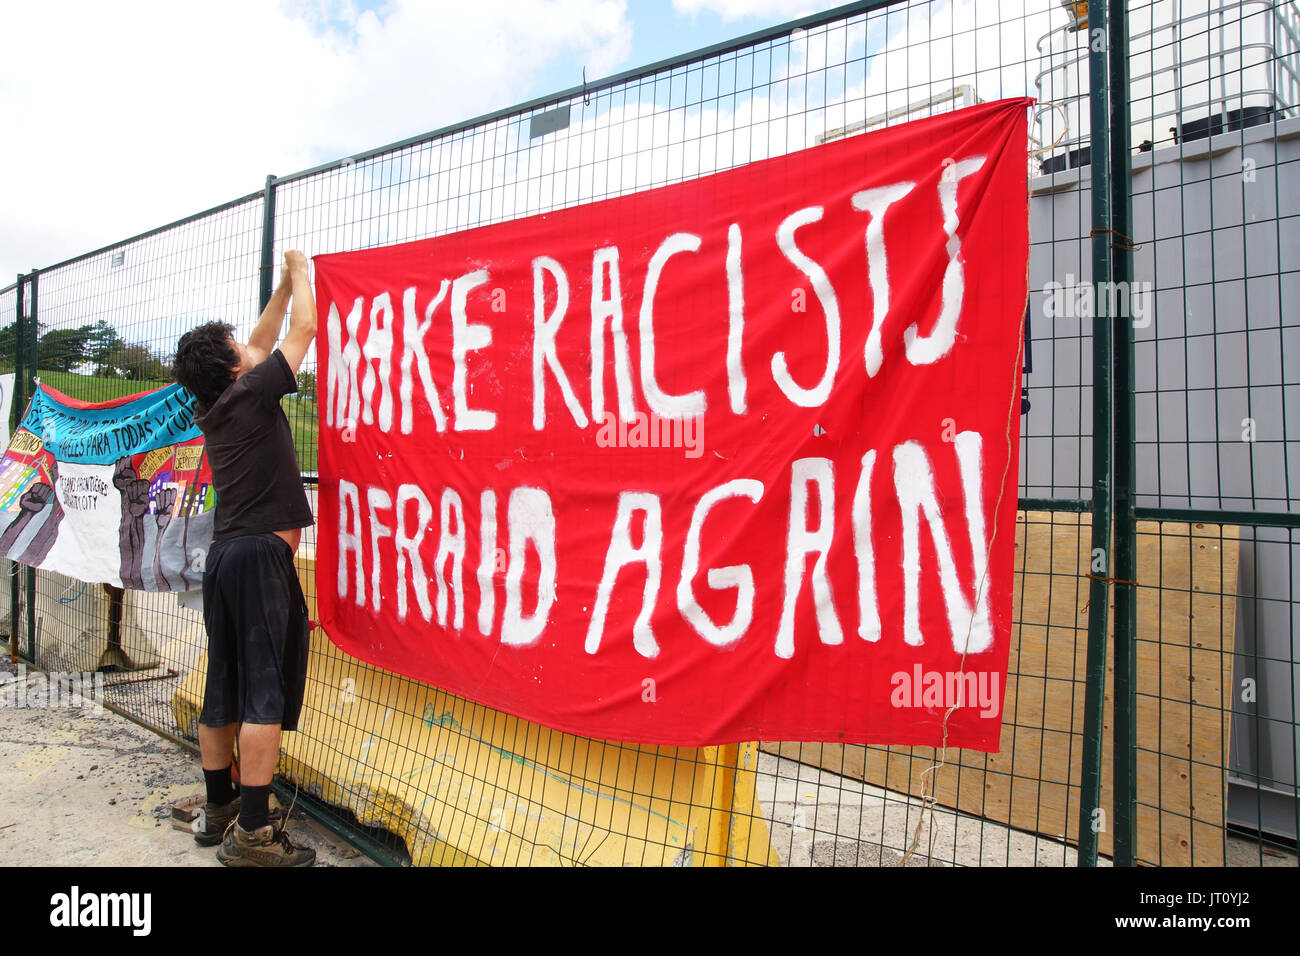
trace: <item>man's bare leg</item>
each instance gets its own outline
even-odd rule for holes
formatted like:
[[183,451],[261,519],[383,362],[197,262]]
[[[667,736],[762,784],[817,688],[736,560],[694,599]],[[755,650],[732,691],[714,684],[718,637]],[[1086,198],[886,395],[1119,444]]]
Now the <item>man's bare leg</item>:
[[241,786],[261,787],[270,785],[279,756],[281,728],[280,724],[253,724],[245,722],[242,726],[239,736]]
[[203,770],[214,771],[224,770],[232,765],[237,726],[230,724],[215,728],[199,723],[198,734]]
[[237,728],[235,723],[214,727],[199,723],[198,733],[206,796],[200,824],[195,831],[195,840],[202,846],[209,846],[219,842],[234,812],[237,795],[232,777],[234,750]]
[[270,786],[279,754],[281,724],[254,724],[246,722],[241,727],[238,737],[241,760],[241,795],[242,799],[239,817],[240,827],[248,833],[255,832],[270,823],[269,810]]
[[316,855],[313,849],[293,844],[282,828],[276,833],[277,823],[269,817],[268,803],[271,782],[279,755],[281,725],[252,724],[245,721],[238,734],[241,763],[241,806],[238,820],[218,852],[218,859],[227,865],[240,866],[311,866]]

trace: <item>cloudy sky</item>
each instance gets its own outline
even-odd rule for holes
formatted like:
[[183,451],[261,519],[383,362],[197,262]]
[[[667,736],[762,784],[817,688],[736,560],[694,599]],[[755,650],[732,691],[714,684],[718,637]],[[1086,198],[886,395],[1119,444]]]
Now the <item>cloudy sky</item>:
[[256,190],[267,173],[284,174],[579,84],[584,66],[592,80],[840,4],[824,0],[424,0],[226,0],[219,4],[155,0],[49,2],[5,5],[0,17],[0,115],[6,116],[6,147],[0,154],[0,287],[34,267],[42,267]]

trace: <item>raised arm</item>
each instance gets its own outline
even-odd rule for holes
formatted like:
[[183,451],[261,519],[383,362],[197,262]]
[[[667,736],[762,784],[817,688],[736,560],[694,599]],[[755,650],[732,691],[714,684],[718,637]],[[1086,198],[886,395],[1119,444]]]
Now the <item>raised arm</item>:
[[267,358],[275,347],[290,299],[292,290],[291,280],[287,269],[282,269],[279,282],[248,340],[247,349],[254,364],[258,364]]
[[300,251],[292,250],[285,254],[285,273],[290,276],[292,301],[289,331],[279,346],[294,375],[298,372],[317,331],[317,317],[306,258]]

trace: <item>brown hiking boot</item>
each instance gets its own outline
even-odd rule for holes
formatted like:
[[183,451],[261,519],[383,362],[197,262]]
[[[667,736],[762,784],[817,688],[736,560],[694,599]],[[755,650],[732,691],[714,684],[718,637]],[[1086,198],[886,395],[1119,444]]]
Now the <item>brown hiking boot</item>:
[[[224,805],[205,803],[192,825],[196,843],[205,847],[215,846],[221,842],[230,824],[238,818],[242,798],[236,796],[234,800]],[[268,824],[272,826],[277,834],[283,829],[284,821],[283,814],[273,793],[270,797],[268,812]]]
[[269,824],[251,832],[244,830],[237,821],[231,823],[217,852],[217,858],[224,865],[232,867],[306,867],[314,864],[316,856],[314,849],[296,846],[284,830],[277,831]]

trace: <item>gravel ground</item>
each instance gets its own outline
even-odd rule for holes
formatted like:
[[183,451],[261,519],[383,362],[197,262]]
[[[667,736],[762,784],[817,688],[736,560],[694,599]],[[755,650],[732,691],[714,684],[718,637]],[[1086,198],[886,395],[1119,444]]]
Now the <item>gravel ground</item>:
[[[45,675],[29,671],[22,680],[28,694],[20,694],[16,669],[9,661],[8,648],[0,644],[0,766],[4,768],[4,786],[0,788],[0,866],[88,865],[105,866],[218,866],[214,848],[199,848],[190,835],[171,826],[172,805],[203,793],[201,766],[196,754],[86,699],[61,694],[58,706],[27,706],[13,706],[38,688],[44,695]],[[289,823],[292,837],[317,851],[317,866],[374,866],[370,860],[325,828],[295,810]]]

